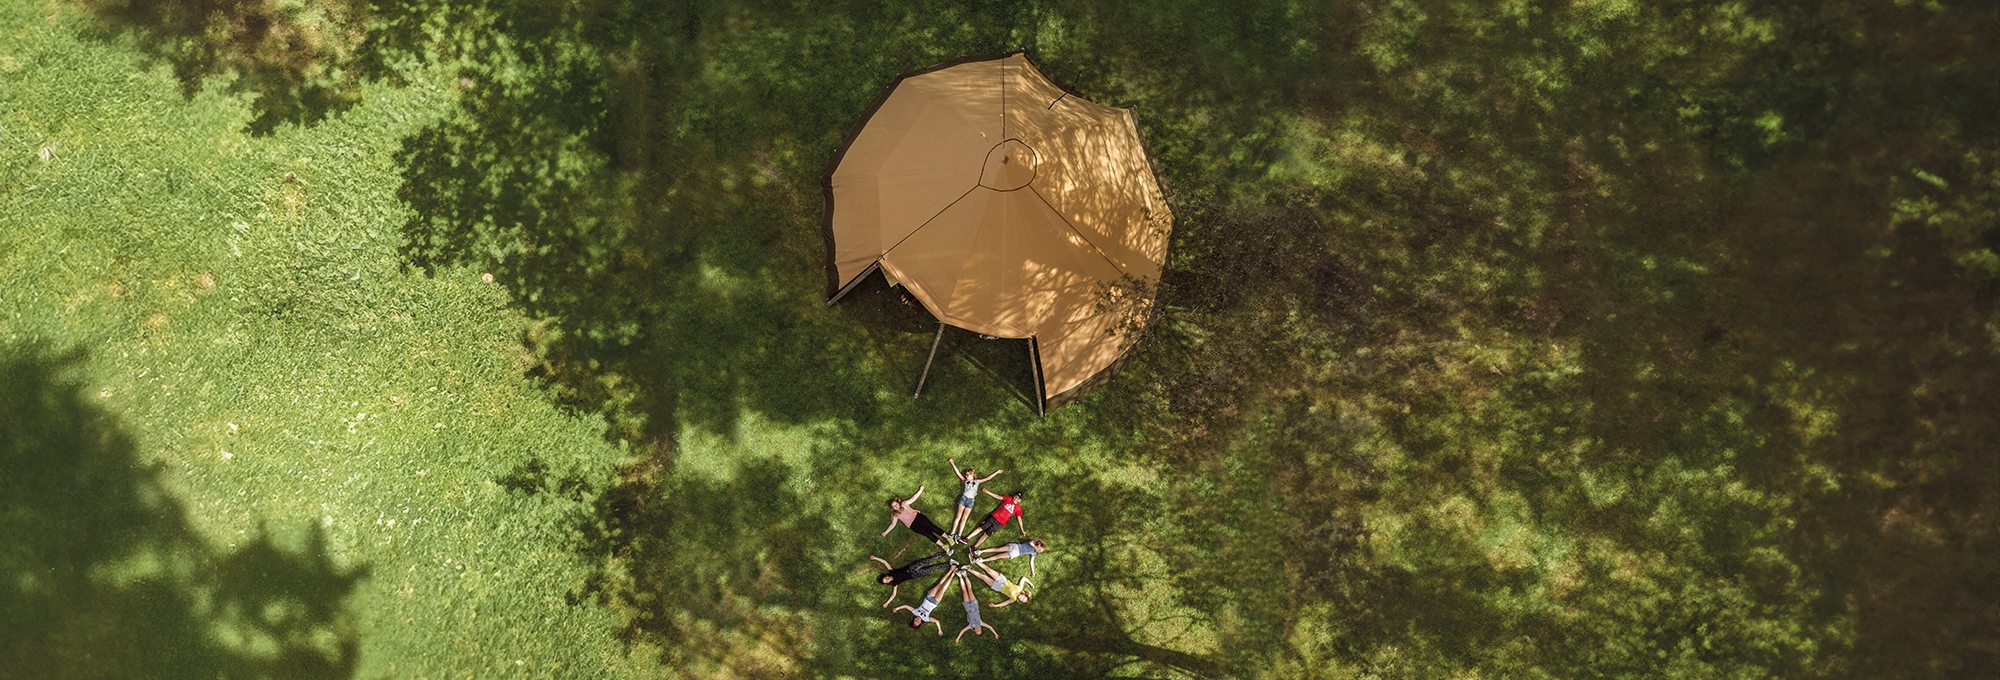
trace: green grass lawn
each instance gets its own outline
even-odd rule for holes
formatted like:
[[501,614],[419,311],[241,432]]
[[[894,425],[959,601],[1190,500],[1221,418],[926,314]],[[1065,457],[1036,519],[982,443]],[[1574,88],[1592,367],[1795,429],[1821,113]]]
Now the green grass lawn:
[[[146,498],[146,524],[186,534],[174,544],[123,541],[129,520],[67,522],[53,509],[10,509],[7,536],[49,543],[104,536],[105,548],[79,559],[56,550],[8,555],[7,572],[55,574],[8,596],[51,613],[6,621],[7,664],[60,676],[147,675],[165,658],[174,676],[257,673],[365,677],[656,676],[663,661],[707,674],[782,669],[874,675],[900,670],[1006,668],[1007,655],[1110,671],[1133,661],[1060,660],[1075,644],[1034,632],[1056,612],[988,611],[1004,642],[979,637],[961,646],[900,630],[868,583],[866,555],[918,557],[903,531],[882,539],[884,497],[929,485],[922,507],[948,523],[954,488],[944,456],[1009,471],[989,489],[1065,477],[1118,490],[1131,503],[1160,503],[1146,467],[1063,445],[1061,426],[1039,423],[966,365],[940,365],[927,400],[1005,403],[996,423],[960,425],[895,443],[863,442],[836,428],[746,420],[725,433],[689,426],[667,493],[682,545],[688,602],[607,603],[588,597],[589,552],[578,552],[578,519],[592,498],[542,494],[519,474],[531,462],[601,490],[626,456],[596,416],[564,413],[522,374],[534,364],[520,343],[528,323],[477,270],[405,271],[397,251],[403,214],[393,157],[401,138],[437,119],[451,100],[445,77],[425,76],[408,87],[366,86],[357,107],[317,125],[254,138],[242,130],[253,114],[248,97],[225,95],[219,82],[183,98],[174,75],[123,39],[90,39],[85,16],[12,2],[0,19],[0,327],[11,368],[45,378],[23,403],[62,402],[89,424],[46,430],[66,442],[129,437],[129,451],[70,445],[62,457],[15,439],[2,451],[14,482],[47,478],[60,495]],[[1127,601],[1144,644],[1213,652],[1216,634],[1137,586],[1160,560],[1118,536],[1140,518],[1098,519],[1104,497],[1030,507],[1037,533],[1072,524],[1100,524],[1096,544],[1065,544],[1039,561],[1045,608],[1064,607],[1078,570],[1119,572],[1090,585]],[[633,608],[717,607],[681,622],[686,647],[630,654],[619,633]],[[759,596],[794,588],[802,599],[743,598],[728,579],[774,579],[770,549],[726,534],[785,531],[786,583],[751,587]],[[179,637],[134,641],[119,617],[183,621]],[[73,468],[113,464],[144,471],[132,479],[81,481]],[[230,567],[253,548],[299,570]],[[265,587],[260,599],[237,601],[216,594]],[[1025,427],[1036,451],[1005,427]]]
[[[1461,0],[1315,3],[690,3],[463,0],[125,4],[0,0],[0,677],[1974,677],[2000,669],[1993,590],[2000,356],[2000,137],[1999,10],[1922,3],[1484,3]],[[1020,357],[953,333],[920,399],[910,398],[933,328],[880,285],[823,305],[819,184],[826,157],[895,73],[958,56],[1024,48],[1096,102],[1136,108],[1178,215],[1156,321],[1125,373],[1079,403],[1038,419],[1016,394]],[[941,640],[884,611],[866,558],[922,555],[901,529],[883,538],[886,497],[928,486],[920,508],[950,520],[949,458],[1006,473],[987,489],[1027,488],[1026,527],[1049,542],[1033,604],[985,612],[1003,639]]]
[[[165,616],[146,607],[190,607],[193,640],[209,639],[225,651],[190,660],[173,675],[212,677],[224,658],[267,660],[297,645],[311,655],[282,672],[375,677],[593,676],[651,672],[650,657],[626,654],[612,634],[620,620],[602,608],[568,606],[565,599],[580,577],[580,560],[562,542],[569,529],[554,511],[512,495],[493,480],[532,457],[555,461],[589,475],[607,476],[621,452],[604,441],[599,419],[563,414],[522,377],[521,318],[507,309],[504,293],[469,270],[424,277],[402,272],[395,250],[399,210],[390,158],[400,137],[435,117],[446,100],[437,87],[370,88],[362,105],[326,125],[253,139],[243,132],[250,104],[212,89],[184,99],[171,74],[124,42],[83,39],[84,17],[32,3],[8,3],[0,15],[0,322],[8,363],[61,366],[46,395],[10,394],[30,402],[74,392],[77,408],[106,414],[80,437],[129,436],[131,466],[148,471],[143,485],[73,483],[68,467],[107,463],[64,459],[10,440],[5,453],[12,484],[42,473],[66,495],[159,494],[157,510],[190,533],[182,546],[118,548],[78,565],[58,553],[8,554],[10,574],[48,568],[57,584],[6,595],[53,608],[55,616],[5,623],[7,666],[34,675],[140,677],[186,644],[140,645],[98,618]],[[265,612],[229,612],[211,593],[266,580],[268,573],[189,575],[155,564],[173,552],[218,565],[255,543],[350,580],[346,587],[277,595],[274,601],[328,608],[329,614],[274,628],[256,625]],[[64,543],[82,536],[45,535],[75,526],[51,515],[7,515],[7,542],[33,535]],[[146,583],[186,593],[184,599],[133,599],[135,611],[88,611]],[[108,537],[128,529],[113,523],[84,523],[81,531]],[[39,652],[57,644],[76,653],[51,667]]]

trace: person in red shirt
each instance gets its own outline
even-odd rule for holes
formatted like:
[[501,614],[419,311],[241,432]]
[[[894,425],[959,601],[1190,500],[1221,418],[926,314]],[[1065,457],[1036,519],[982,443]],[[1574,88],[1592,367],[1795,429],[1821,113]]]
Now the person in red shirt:
[[1000,505],[980,523],[973,532],[964,538],[976,549],[983,540],[1013,520],[1019,519],[1018,527],[1025,538],[1025,520],[1021,510],[1020,504],[1025,492],[1021,490],[1016,490],[1004,496],[994,494],[990,491],[982,490],[982,492],[1000,501]]

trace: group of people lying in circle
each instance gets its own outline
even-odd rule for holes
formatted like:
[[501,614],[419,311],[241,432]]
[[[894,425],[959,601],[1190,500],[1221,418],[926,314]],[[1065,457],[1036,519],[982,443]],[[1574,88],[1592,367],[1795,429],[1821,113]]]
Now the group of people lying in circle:
[[[973,511],[981,485],[1002,473],[1002,469],[980,479],[973,468],[960,469],[951,458],[952,467],[963,486],[952,528],[949,533],[913,506],[924,491],[924,486],[908,498],[891,497],[887,503],[893,520],[884,536],[901,524],[938,545],[940,551],[898,567],[879,557],[869,556],[885,570],[877,577],[878,583],[892,587],[890,596],[881,606],[886,609],[894,601],[902,583],[944,572],[926,592],[920,606],[900,605],[892,611],[911,610],[911,628],[919,628],[927,622],[937,626],[939,636],[944,634],[943,627],[931,616],[954,581],[959,585],[967,624],[957,635],[955,643],[968,631],[978,636],[989,630],[997,640],[999,632],[980,618],[980,603],[970,582],[975,577],[1004,598],[992,607],[1028,602],[1032,596],[1026,589],[1034,584],[1028,578],[1013,579],[987,565],[987,561],[1030,556],[1030,576],[1035,574],[1034,556],[1049,551],[1043,539],[1028,539],[1020,505],[1025,492],[1017,490],[1005,495],[983,492],[1000,503],[968,534],[963,529]],[[1010,523],[1014,523],[1025,540],[993,548],[980,549],[979,544]],[[969,546],[968,563],[962,564],[951,556],[958,546]]]

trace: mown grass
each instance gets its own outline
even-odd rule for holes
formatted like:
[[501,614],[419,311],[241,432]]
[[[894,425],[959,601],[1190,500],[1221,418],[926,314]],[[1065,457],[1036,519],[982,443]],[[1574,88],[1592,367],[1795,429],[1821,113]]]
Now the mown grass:
[[[170,608],[218,651],[169,670],[191,676],[269,667],[291,675],[388,677],[657,675],[661,661],[705,675],[775,670],[876,676],[899,672],[1028,674],[1064,666],[1085,675],[1150,667],[1038,629],[1130,615],[1141,619],[1110,630],[1125,641],[1212,652],[1215,632],[1143,585],[1171,568],[1129,534],[1147,519],[1113,504],[1160,505],[1157,473],[1098,447],[1078,448],[1057,423],[1039,423],[995,380],[949,357],[934,370],[926,397],[893,417],[898,424],[986,413],[982,420],[936,428],[866,428],[721,416],[689,427],[661,494],[668,523],[624,529],[659,535],[679,559],[648,568],[685,577],[679,586],[635,601],[591,600],[590,509],[628,454],[607,441],[601,419],[562,411],[522,375],[535,364],[520,342],[531,327],[475,269],[407,272],[397,251],[405,208],[396,198],[398,141],[442,115],[452,100],[448,77],[420,72],[408,87],[364,86],[354,108],[311,127],[286,126],[255,138],[244,131],[257,109],[218,80],[184,98],[179,77],[128,37],[93,40],[83,15],[15,2],[0,17],[0,329],[10,361],[63,376],[45,391],[78,396],[110,436],[130,436],[132,463],[156,471],[157,485],[115,493],[165,496],[146,512],[189,533],[177,547],[133,546],[75,565],[80,591],[25,590],[16,597],[49,605],[45,615],[8,614],[5,633],[26,640],[65,638],[141,653],[120,625],[80,626],[81,616],[156,618]],[[958,645],[908,631],[868,584],[866,555],[914,557],[903,531],[882,539],[882,498],[929,484],[924,507],[944,522],[951,514],[948,457],[1008,472],[992,486],[1045,491],[1029,505],[1029,526],[1058,546],[1039,561],[1044,596],[1035,607],[988,611],[1004,638]],[[106,565],[179,560],[218,566],[253,548],[347,579],[347,588],[291,589],[269,572],[199,578],[147,567],[110,581],[94,575]],[[132,673],[123,656],[22,644],[0,663],[44,677]],[[888,397],[913,379],[928,338],[913,335],[843,356]],[[276,606],[321,614],[267,626],[215,602],[213,593],[261,582]],[[744,374],[821,395],[859,381],[741,365]],[[676,620],[683,635],[673,647],[621,634],[631,616]],[[60,523],[9,520],[7,540],[63,541],[78,530]],[[842,334],[869,338],[865,324],[829,311],[798,342]],[[744,331],[725,327],[685,349],[716,354]],[[43,449],[7,461],[10,476],[51,465]],[[138,584],[183,594],[177,598],[106,598]],[[4,565],[11,576],[57,565],[27,556]]]
[[[647,656],[629,657],[609,634],[619,621],[603,609],[567,605],[580,563],[561,541],[570,529],[493,481],[530,457],[557,461],[584,474],[607,475],[621,453],[602,439],[602,422],[559,412],[521,377],[520,319],[474,270],[423,277],[402,272],[395,250],[400,212],[390,158],[399,137],[436,116],[447,99],[432,79],[406,89],[368,88],[361,106],[322,125],[253,139],[242,130],[254,114],[247,97],[223,96],[219,82],[186,99],[168,67],[141,56],[130,42],[81,39],[84,17],[39,3],[17,2],[0,9],[0,359],[28,366],[71,351],[77,358],[53,371],[67,376],[83,406],[108,414],[94,426],[131,438],[133,464],[151,467],[168,502],[145,511],[189,528],[187,543],[107,552],[96,565],[7,553],[7,583],[41,572],[81,570],[74,589],[30,588],[1,597],[0,634],[11,641],[0,664],[16,677],[77,677],[158,672],[213,677],[231,660],[257,660],[302,650],[327,662],[277,668],[374,677],[586,676],[650,668]],[[294,642],[233,618],[213,595],[233,581],[183,578],[167,567],[132,567],[115,579],[100,573],[117,565],[153,563],[170,553],[216,562],[266,544],[292,558],[357,578],[348,593],[287,592],[269,571],[246,572],[238,581],[274,588],[273,607],[332,608]],[[165,620],[180,615],[224,651],[185,666],[117,666],[120,648],[143,648],[119,620]],[[37,522],[8,497],[4,543],[83,540],[57,517]],[[6,476],[19,479],[63,464],[57,450],[30,450],[7,460]],[[144,587],[192,593],[187,598],[108,598],[104,595]],[[125,494],[57,474],[62,494]],[[38,423],[14,423],[0,438],[26,441]]]
[[[105,13],[101,26],[44,6],[8,9],[0,62],[0,319],[9,410],[0,414],[5,490],[8,666],[117,676],[156,656],[171,675],[689,674],[722,676],[1953,677],[1993,674],[1994,432],[1996,225],[1994,9],[1845,2],[1510,4],[1431,0],[1385,3],[697,3],[442,1],[371,4],[359,53],[271,53],[290,25],[230,43],[169,15]],[[825,157],[893,73],[950,57],[1025,47],[1093,99],[1139,109],[1179,215],[1158,323],[1118,381],[1043,420],[949,344],[922,399],[909,399],[931,330],[882,290],[828,309],[820,302],[818,184]],[[1029,487],[1028,526],[1052,541],[1035,604],[988,613],[1005,638],[951,646],[881,611],[863,559],[904,545],[879,533],[885,496],[931,483],[923,508],[948,515],[947,457],[1008,471],[995,488]],[[282,22],[325,27],[333,2],[260,6]],[[396,88],[346,79],[352,57]]]

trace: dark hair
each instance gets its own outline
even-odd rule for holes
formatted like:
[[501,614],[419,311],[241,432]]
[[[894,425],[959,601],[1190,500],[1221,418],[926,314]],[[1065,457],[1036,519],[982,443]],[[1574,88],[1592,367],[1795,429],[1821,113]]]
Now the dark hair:
[[913,628],[919,628],[924,622],[922,618],[918,617],[913,614],[911,626]]
[[885,572],[879,575],[878,581],[882,584],[891,584],[894,579],[893,575]]
[[888,505],[893,506],[903,501],[899,496],[891,495],[887,502]]
[[1018,500],[1025,497],[1025,491],[1017,489],[1018,490],[1011,491],[1009,495],[1013,496]]

